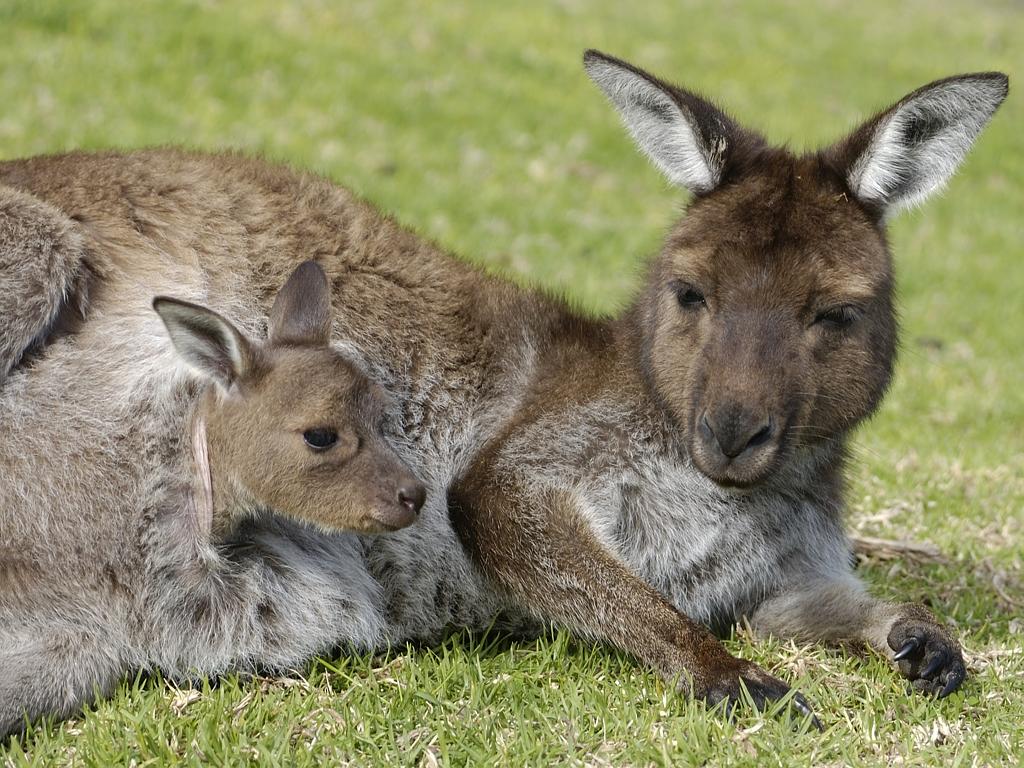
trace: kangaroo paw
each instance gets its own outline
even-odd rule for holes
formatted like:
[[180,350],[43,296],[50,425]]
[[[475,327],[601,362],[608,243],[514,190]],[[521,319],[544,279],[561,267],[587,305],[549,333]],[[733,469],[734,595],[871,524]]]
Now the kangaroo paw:
[[888,645],[895,651],[893,659],[902,675],[910,680],[914,689],[933,694],[941,699],[959,688],[966,677],[966,670],[960,646],[939,624],[924,618],[908,618],[899,620],[894,624],[887,638]]

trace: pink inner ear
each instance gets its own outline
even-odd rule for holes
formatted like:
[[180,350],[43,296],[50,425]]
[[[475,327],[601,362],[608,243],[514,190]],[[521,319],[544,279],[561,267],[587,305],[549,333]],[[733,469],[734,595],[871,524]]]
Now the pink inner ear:
[[213,513],[212,478],[209,460],[205,421],[200,415],[195,420],[192,431],[193,455],[195,466],[199,476],[199,490],[193,506],[195,517],[194,522],[197,534],[206,539],[211,534]]

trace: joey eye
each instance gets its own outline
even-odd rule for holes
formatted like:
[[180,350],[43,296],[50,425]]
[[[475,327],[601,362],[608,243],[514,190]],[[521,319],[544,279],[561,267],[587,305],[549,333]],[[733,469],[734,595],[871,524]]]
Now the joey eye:
[[322,427],[309,429],[303,432],[303,438],[307,446],[316,451],[326,451],[335,445],[338,439],[338,435],[336,430],[330,428]]
[[850,305],[841,305],[824,310],[815,317],[814,324],[821,325],[834,329],[844,329],[849,327],[860,317],[861,313],[860,308]]
[[705,296],[699,289],[687,283],[681,282],[676,282],[673,287],[678,301],[681,306],[690,309],[695,309],[706,305]]

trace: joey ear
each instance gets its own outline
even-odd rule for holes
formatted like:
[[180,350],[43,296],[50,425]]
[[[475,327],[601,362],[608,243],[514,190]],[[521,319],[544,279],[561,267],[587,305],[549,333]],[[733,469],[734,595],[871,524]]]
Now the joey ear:
[[272,344],[288,344],[325,346],[329,343],[331,327],[331,299],[329,283],[323,270],[315,261],[305,261],[296,268],[277,295],[270,315],[269,328],[269,339]]
[[977,137],[1008,93],[1008,78],[1002,73],[991,72],[956,76],[934,82],[915,91],[866,122],[848,137],[824,152],[845,174],[848,187],[859,200],[877,209],[882,217],[919,203],[941,188],[956,170]]
[[708,101],[690,92],[670,85],[623,61],[594,50],[587,50],[584,55],[584,69],[618,110],[629,132],[638,146],[670,181],[699,195],[708,193],[719,185],[728,166],[746,148],[764,145],[762,138],[741,128],[729,117]]
[[251,344],[230,322],[217,313],[205,307],[173,298],[158,296],[153,301],[153,307],[163,321],[176,350],[186,363],[199,372],[213,379],[225,388],[250,373],[254,367],[255,354]]

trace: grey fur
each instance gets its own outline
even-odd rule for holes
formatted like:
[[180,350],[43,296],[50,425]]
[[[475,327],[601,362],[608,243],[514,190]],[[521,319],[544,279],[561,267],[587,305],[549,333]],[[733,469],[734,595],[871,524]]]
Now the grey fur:
[[[51,206],[32,196],[4,188],[0,193],[0,241],[6,245],[0,252],[0,273],[3,277],[3,291],[0,295],[0,316],[5,317],[0,329],[0,384],[22,357],[58,328],[63,310],[79,315],[83,315],[89,297],[83,280],[87,271],[84,241],[71,220]],[[71,308],[66,305],[70,296],[74,297]]]
[[228,541],[212,543],[195,519],[189,426],[199,387],[176,364],[154,313],[141,306],[114,313],[94,312],[79,333],[54,343],[31,367],[16,369],[0,391],[0,465],[5,467],[0,496],[0,734],[15,729],[26,715],[67,715],[92,698],[94,688],[105,694],[129,671],[161,669],[178,679],[214,671],[289,668],[343,641],[355,648],[379,647],[384,637],[381,589],[360,566],[363,543],[351,535],[328,535],[270,516]]

